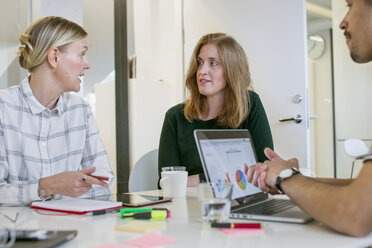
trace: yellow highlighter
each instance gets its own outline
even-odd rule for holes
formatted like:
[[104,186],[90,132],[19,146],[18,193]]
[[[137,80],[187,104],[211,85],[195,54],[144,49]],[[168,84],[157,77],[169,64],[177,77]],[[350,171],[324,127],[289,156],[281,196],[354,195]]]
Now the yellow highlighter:
[[123,218],[126,219],[138,219],[157,220],[163,220],[167,218],[168,212],[165,210],[153,210],[151,211],[145,212],[131,213],[127,213],[123,215]]

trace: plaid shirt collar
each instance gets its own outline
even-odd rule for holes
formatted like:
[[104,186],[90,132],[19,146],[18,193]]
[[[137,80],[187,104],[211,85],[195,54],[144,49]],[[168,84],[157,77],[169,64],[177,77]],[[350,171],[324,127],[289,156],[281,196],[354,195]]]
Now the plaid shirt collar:
[[66,107],[63,95],[60,96],[54,109],[52,111],[41,104],[40,104],[33,94],[29,84],[29,76],[22,81],[20,88],[24,97],[25,101],[28,103],[29,107],[31,113],[35,115],[41,114],[42,112],[51,113],[55,113],[59,116],[62,116],[61,115],[66,108]]

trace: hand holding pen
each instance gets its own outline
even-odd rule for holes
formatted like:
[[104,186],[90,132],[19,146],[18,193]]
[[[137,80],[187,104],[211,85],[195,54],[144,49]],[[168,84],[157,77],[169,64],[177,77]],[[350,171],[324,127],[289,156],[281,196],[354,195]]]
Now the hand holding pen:
[[63,172],[52,176],[41,178],[39,181],[39,192],[42,192],[41,196],[46,197],[50,196],[54,194],[59,194],[67,196],[76,197],[80,196],[84,194],[90,190],[93,184],[99,185],[103,187],[108,187],[108,184],[102,180],[100,180],[89,175],[95,172],[95,167],[92,168],[76,171]]

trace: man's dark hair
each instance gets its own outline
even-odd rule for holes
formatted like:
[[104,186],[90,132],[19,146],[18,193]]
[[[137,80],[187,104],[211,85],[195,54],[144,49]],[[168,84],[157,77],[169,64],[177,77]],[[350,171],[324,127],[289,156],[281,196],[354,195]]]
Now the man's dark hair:
[[372,5],[372,0],[365,0],[365,3],[371,5]]

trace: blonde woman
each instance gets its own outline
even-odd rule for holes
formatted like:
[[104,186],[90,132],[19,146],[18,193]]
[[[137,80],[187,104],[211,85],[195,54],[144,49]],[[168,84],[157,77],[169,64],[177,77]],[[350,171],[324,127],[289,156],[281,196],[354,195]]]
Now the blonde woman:
[[188,186],[194,186],[205,179],[202,166],[192,132],[196,129],[246,129],[250,131],[259,161],[267,160],[263,151],[265,147],[274,148],[270,129],[264,108],[257,93],[252,91],[250,74],[247,59],[243,49],[234,38],[222,33],[211,33],[202,37],[197,44],[192,55],[186,80],[186,87],[190,93],[189,99],[184,103],[178,104],[167,111],[163,125],[159,148],[159,176],[162,167],[171,166],[185,166],[189,174]]
[[[114,177],[93,116],[89,106],[83,99],[67,92],[79,92],[81,79],[84,75],[86,70],[90,68],[86,56],[88,49],[87,32],[77,24],[62,18],[50,16],[34,21],[19,38],[21,44],[18,51],[20,66],[29,71],[29,76],[17,86],[6,89],[0,91],[0,204],[22,205],[37,200],[53,199],[55,196],[84,197],[110,196],[111,192],[109,188],[113,185]],[[108,177],[107,181],[97,180],[92,174]]]

